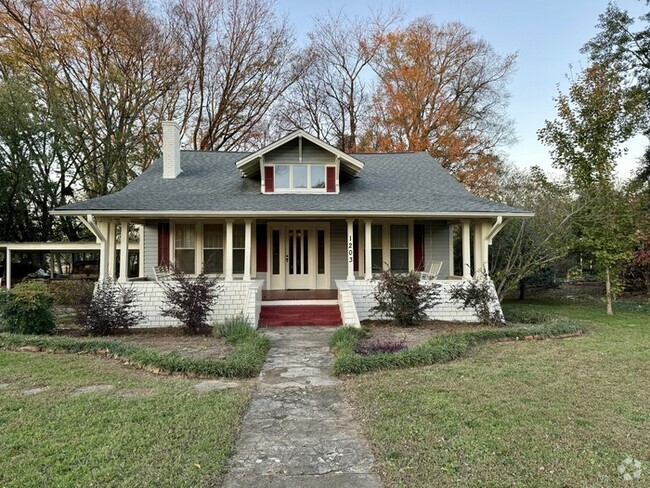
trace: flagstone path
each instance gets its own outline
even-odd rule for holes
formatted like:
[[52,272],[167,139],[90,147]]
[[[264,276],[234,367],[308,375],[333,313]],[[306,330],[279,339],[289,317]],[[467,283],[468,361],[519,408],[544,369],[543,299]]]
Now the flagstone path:
[[376,488],[381,487],[380,479],[372,470],[374,459],[352,415],[351,408],[344,395],[341,381],[330,374],[332,359],[327,342],[334,329],[327,327],[279,327],[265,330],[272,344],[248,410],[244,417],[234,456],[224,482],[224,488],[257,487],[325,488],[334,487]]

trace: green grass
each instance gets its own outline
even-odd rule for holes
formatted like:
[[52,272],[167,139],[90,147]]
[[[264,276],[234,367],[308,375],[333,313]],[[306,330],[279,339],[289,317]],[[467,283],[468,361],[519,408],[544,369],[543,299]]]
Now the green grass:
[[82,352],[98,354],[103,351],[108,351],[108,355],[125,360],[136,366],[151,369],[158,369],[163,372],[206,377],[247,378],[258,376],[270,345],[269,339],[251,329],[250,334],[238,334],[225,340],[235,347],[226,359],[202,359],[183,356],[174,352],[162,352],[153,348],[96,338],[82,339],[77,338],[0,333],[0,348],[11,349],[34,345],[44,351],[77,353]]
[[[118,363],[91,356],[64,354],[38,354],[0,350],[0,383],[9,384],[0,388],[0,486],[6,488],[41,487],[191,487],[202,486],[222,473],[233,448],[240,420],[246,407],[250,393],[248,383],[238,388],[199,394],[192,389],[198,381],[175,377],[160,377],[127,368]],[[74,396],[74,388],[99,384],[113,385],[113,390]],[[21,390],[42,386],[50,387],[45,393],[27,396]]]
[[[525,308],[539,314],[560,315],[587,327],[591,333],[583,337],[560,340],[490,343],[474,349],[462,360],[423,368],[380,372],[348,378],[346,385],[356,405],[378,462],[378,469],[387,487],[511,486],[532,487],[650,486],[650,309],[642,305],[618,306],[613,317],[606,317],[603,305],[526,304]],[[627,456],[642,461],[642,479],[626,483],[616,469]]]
[[392,353],[380,353],[368,355],[363,355],[355,353],[355,347],[366,333],[365,329],[341,328],[334,332],[330,341],[330,346],[336,355],[333,367],[333,372],[338,375],[345,374],[359,374],[382,369],[395,369],[449,362],[467,355],[474,346],[490,341],[501,339],[523,339],[527,336],[540,336],[545,338],[574,333],[585,333],[585,327],[566,320],[558,320],[547,324],[532,326],[503,327],[498,328],[494,327],[471,331],[436,336],[421,344]]

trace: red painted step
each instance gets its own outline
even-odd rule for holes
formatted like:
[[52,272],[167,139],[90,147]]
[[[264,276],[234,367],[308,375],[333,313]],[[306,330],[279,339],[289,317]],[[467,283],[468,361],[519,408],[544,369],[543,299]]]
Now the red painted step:
[[338,305],[263,305],[261,309],[259,323],[260,326],[334,326],[342,325],[342,321],[340,311]]

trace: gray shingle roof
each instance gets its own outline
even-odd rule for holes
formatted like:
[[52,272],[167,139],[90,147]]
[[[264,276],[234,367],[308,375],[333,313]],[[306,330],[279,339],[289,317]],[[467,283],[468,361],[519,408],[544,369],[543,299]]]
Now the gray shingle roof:
[[513,208],[472,195],[432,158],[426,153],[354,154],[366,166],[357,178],[341,183],[340,194],[260,194],[260,180],[243,178],[234,164],[249,153],[237,152],[209,152],[181,151],[182,173],[175,179],[162,179],[162,160],[157,161],[122,190],[113,194],[60,207],[56,210],[68,213],[91,213],[95,211],[182,212],[290,212],[294,213],[318,211],[353,214],[357,212],[450,214],[461,213],[528,214],[525,210]]

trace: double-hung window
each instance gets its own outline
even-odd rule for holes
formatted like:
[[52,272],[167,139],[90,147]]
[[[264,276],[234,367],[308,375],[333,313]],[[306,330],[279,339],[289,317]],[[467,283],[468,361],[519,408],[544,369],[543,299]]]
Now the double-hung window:
[[175,264],[179,269],[188,274],[195,274],[196,241],[195,224],[175,224]]
[[219,274],[223,273],[224,232],[223,224],[205,224],[203,227],[203,264],[205,273],[210,274]]
[[402,273],[407,273],[409,269],[409,226],[405,224],[390,225],[390,253],[391,271]]
[[244,224],[234,224],[233,227],[233,274],[244,274],[245,243],[245,228]]

